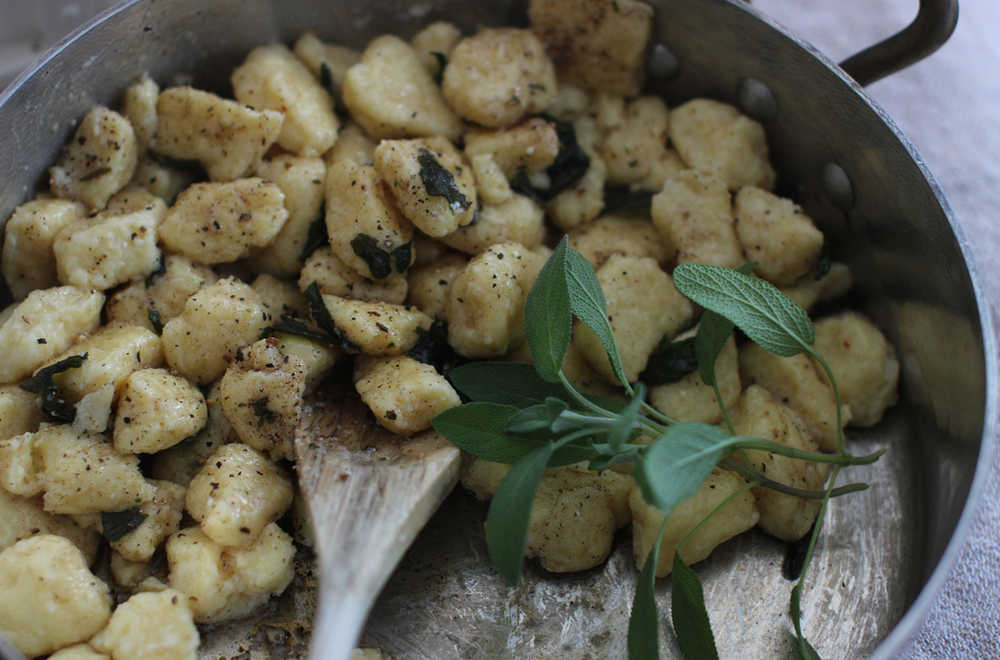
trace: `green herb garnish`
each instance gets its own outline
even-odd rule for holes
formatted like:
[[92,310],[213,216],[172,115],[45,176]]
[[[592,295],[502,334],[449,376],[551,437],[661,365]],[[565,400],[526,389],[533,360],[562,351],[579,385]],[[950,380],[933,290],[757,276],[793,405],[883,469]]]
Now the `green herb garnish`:
[[163,327],[163,323],[159,311],[151,307],[147,311],[147,317],[154,331],[158,335],[162,335]]
[[560,121],[548,115],[540,114],[535,116],[554,124],[560,146],[554,162],[546,170],[549,185],[543,188],[535,186],[523,169],[518,171],[510,182],[511,188],[519,193],[540,201],[545,202],[577,183],[586,173],[590,165],[590,158],[579,144],[572,123]]
[[448,62],[447,57],[444,53],[437,51],[429,51],[430,54],[436,58],[438,65],[438,71],[435,73],[434,78],[436,84],[441,85],[443,80],[444,73]]
[[269,400],[268,395],[260,398],[256,399],[251,402],[251,407],[258,421],[258,428],[278,420],[278,414],[268,408]]
[[373,278],[382,279],[388,276],[392,271],[392,261],[390,253],[380,247],[377,240],[371,236],[359,232],[351,241],[351,246],[355,254],[363,260],[369,268]]
[[53,381],[53,376],[68,370],[80,367],[87,358],[87,353],[80,355],[71,356],[40,369],[29,379],[21,383],[20,387],[25,390],[40,395],[40,408],[49,421],[71,423],[75,418],[76,412],[75,405],[68,402],[59,387]]
[[333,97],[335,96],[335,89],[331,69],[325,60],[320,65],[320,81],[325,90]]
[[650,357],[645,370],[640,376],[641,381],[652,387],[659,385],[677,382],[698,369],[698,363],[695,353],[695,338],[688,338],[683,340],[663,342]]
[[420,176],[428,195],[444,197],[448,202],[453,213],[461,213],[470,207],[469,199],[457,188],[453,174],[446,168],[442,166],[428,149],[421,147],[418,153],[418,162],[421,166]]
[[409,267],[412,260],[412,241],[404,244],[392,250],[391,255],[397,272],[402,273],[406,271]]
[[456,354],[448,342],[447,337],[447,328],[443,321],[435,320],[427,331],[422,328],[417,329],[418,337],[417,342],[408,353],[409,356],[421,362],[433,365],[441,373],[446,373],[451,365],[455,362]]
[[115,512],[101,512],[101,522],[102,534],[109,542],[113,542],[117,541],[126,535],[138,528],[148,516],[137,507],[131,507],[131,508]]
[[337,327],[323,301],[317,283],[313,282],[303,292],[308,302],[312,319],[326,335],[328,343],[337,346],[350,353],[357,353],[361,350],[356,344],[349,340],[343,331]]
[[309,227],[305,243],[299,257],[302,262],[306,261],[316,250],[329,244],[329,240],[325,218],[321,215],[312,222]]
[[[854,456],[845,451],[841,430],[837,453],[829,454],[800,450],[765,439],[735,435],[727,417],[727,430],[705,424],[674,422],[645,402],[645,384],[629,384],[625,379],[602,292],[591,265],[563,239],[540,272],[525,304],[525,333],[535,364],[499,363],[469,363],[451,370],[448,378],[469,402],[441,413],[433,420],[433,427],[469,454],[512,465],[490,504],[485,530],[492,564],[511,585],[520,580],[529,516],[535,492],[546,468],[585,460],[593,471],[619,463],[628,463],[645,500],[669,518],[676,505],[696,493],[717,465],[741,473],[748,481],[744,489],[763,486],[794,495],[824,500],[803,565],[807,568],[829,499],[868,487],[862,483],[833,488],[842,467],[872,463],[882,455]],[[680,292],[707,309],[695,338],[684,344],[683,372],[698,370],[703,380],[714,387],[721,406],[715,375],[715,360],[736,327],[771,353],[786,357],[806,352],[821,364],[832,382],[840,429],[840,394],[829,368],[813,347],[814,329],[805,311],[770,284],[749,275],[753,263],[738,271],[722,267],[686,264],[674,269],[674,282]],[[562,370],[574,319],[589,327],[600,338],[610,362],[630,398],[627,404],[587,396],[576,390]],[[700,581],[677,553],[673,558],[673,622],[680,647],[688,658],[716,658],[717,654]],[[663,527],[639,577],[628,634],[630,658],[658,658],[658,618],[655,597],[655,573]],[[824,491],[802,490],[770,479],[741,460],[743,449],[760,450],[787,457],[836,465]],[[805,567],[791,597],[791,612],[802,658],[818,657],[801,632],[799,603]],[[635,444],[639,433],[655,438],[649,445]],[[698,527],[725,506],[738,492],[719,505]]]

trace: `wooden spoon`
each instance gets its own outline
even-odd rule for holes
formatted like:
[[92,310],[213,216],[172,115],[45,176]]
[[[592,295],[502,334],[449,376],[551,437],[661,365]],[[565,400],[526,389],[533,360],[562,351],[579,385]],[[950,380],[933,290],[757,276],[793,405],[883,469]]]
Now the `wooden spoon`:
[[461,452],[438,433],[429,431],[409,439],[397,436],[377,425],[371,413],[349,386],[342,383],[325,387],[304,402],[302,421],[296,431],[295,446],[299,482],[313,521],[320,579],[318,612],[314,622],[310,657],[316,660],[348,660],[356,645],[368,613],[382,587],[413,540],[457,482]]

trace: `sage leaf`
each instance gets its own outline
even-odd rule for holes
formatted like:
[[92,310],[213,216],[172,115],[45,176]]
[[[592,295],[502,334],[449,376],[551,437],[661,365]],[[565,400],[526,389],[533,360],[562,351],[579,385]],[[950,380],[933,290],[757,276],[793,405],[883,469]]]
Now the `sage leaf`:
[[678,423],[673,425],[650,445],[639,461],[633,474],[646,500],[659,509],[668,517],[679,502],[693,495],[709,475],[717,463],[739,439],[731,437],[724,431],[716,427],[698,423]]
[[[516,463],[533,450],[551,443],[552,435],[549,431],[523,435],[508,434],[505,429],[507,423],[519,410],[514,406],[485,402],[472,402],[440,412],[432,421],[433,427],[455,445],[464,451],[485,460],[507,464]],[[555,451],[550,461],[553,467],[591,460],[596,453],[591,446],[568,444]]]
[[101,512],[101,525],[102,535],[110,542],[114,542],[119,540],[126,535],[138,528],[148,516],[137,507],[131,507],[131,508],[115,512]]
[[640,376],[640,380],[650,387],[677,382],[697,369],[699,364],[696,357],[695,338],[688,338],[677,341],[665,341],[658,347],[650,357],[646,368]]
[[[701,318],[695,340],[695,353],[699,371],[702,381],[707,385],[713,387],[717,386],[715,367],[718,357],[732,333],[734,324],[726,318],[711,310],[706,309]],[[746,275],[751,275],[758,262],[751,262],[740,267],[737,271]]]
[[412,259],[412,240],[392,250],[391,255],[397,272],[402,273],[410,266]]
[[322,61],[320,67],[320,81],[325,90],[331,95],[331,97],[335,96],[335,86],[333,80],[331,68],[326,61]]
[[151,307],[147,311],[147,317],[151,325],[154,332],[158,335],[162,335],[163,325],[162,319],[159,311]]
[[630,440],[639,422],[639,416],[645,395],[645,386],[640,381],[637,385],[635,394],[631,400],[619,414],[614,423],[608,431],[607,441],[612,451],[616,452],[620,451],[624,444]]
[[549,443],[530,452],[514,464],[500,485],[491,502],[486,523],[486,538],[490,556],[494,566],[510,585],[516,585],[520,580],[531,508],[535,493],[555,448]]
[[671,615],[675,634],[682,652],[686,659],[717,660],[718,654],[709,618],[705,605],[702,585],[696,574],[684,562],[679,553],[675,551],[673,560],[671,598]]
[[75,405],[67,401],[59,386],[53,382],[53,375],[72,369],[81,367],[89,354],[85,354],[70,356],[50,365],[41,368],[34,373],[32,377],[20,384],[22,389],[39,395],[40,410],[45,414],[48,421],[70,423],[74,421],[76,414]]
[[563,398],[566,393],[561,385],[545,381],[538,374],[534,366],[528,363],[506,362],[484,362],[469,363],[453,368],[447,375],[449,380],[456,389],[473,401],[489,402],[514,406],[522,408],[544,402],[549,397]]
[[803,635],[801,629],[801,593],[803,582],[801,581],[796,584],[791,593],[790,606],[790,612],[793,622],[796,634],[797,648],[799,657],[803,660],[821,660],[819,654]]
[[278,417],[277,413],[272,410],[268,407],[269,403],[269,397],[265,396],[251,401],[251,407],[257,419],[257,424],[258,428],[277,421]]
[[438,71],[435,73],[434,78],[436,84],[441,85],[443,80],[444,72],[448,62],[447,57],[444,53],[437,51],[429,51],[430,55],[434,56],[437,61],[438,67]]
[[465,195],[457,187],[453,174],[446,168],[442,166],[428,149],[421,147],[418,152],[418,162],[421,168],[419,173],[428,195],[444,197],[453,213],[460,213],[468,209],[471,203]]
[[266,337],[278,332],[300,336],[325,343],[330,343],[331,338],[326,334],[318,330],[311,327],[297,318],[286,315],[282,315],[279,322],[266,327],[261,332],[261,336]]
[[591,264],[576,250],[568,249],[567,254],[567,281],[570,298],[570,308],[575,316],[598,336],[607,353],[615,375],[625,387],[627,392],[632,390],[624,373],[615,338],[607,316],[606,303],[602,289]]
[[567,281],[567,264],[568,238],[564,237],[539,273],[525,303],[525,334],[539,375],[547,381],[557,382],[572,337],[572,314],[570,304],[570,293]]
[[651,548],[644,563],[638,579],[629,621],[627,639],[629,660],[659,660],[659,620],[655,595],[655,582],[662,534],[662,530]]
[[407,355],[421,362],[433,365],[439,373],[446,373],[456,360],[456,353],[447,340],[447,326],[439,319],[435,319],[429,329],[417,328],[417,341]]
[[550,116],[539,115],[543,118],[555,124],[555,128],[560,147],[556,157],[552,164],[546,170],[550,183],[549,188],[543,193],[549,199],[577,183],[586,173],[590,165],[590,159],[577,140],[573,123],[558,120]]
[[543,403],[534,405],[520,410],[509,419],[505,426],[505,431],[509,433],[526,433],[537,431],[551,430],[551,426],[568,407],[566,403],[560,399],[550,397]]
[[351,240],[350,244],[354,253],[366,263],[373,278],[382,279],[391,274],[392,268],[392,261],[390,253],[380,247],[376,239],[366,234],[359,233]]
[[814,343],[815,335],[813,326],[805,310],[768,282],[724,267],[699,264],[680,264],[673,272],[674,283],[680,292],[695,302],[729,319],[753,341],[776,356],[788,357],[801,353]]
[[309,226],[306,239],[299,257],[300,260],[304,262],[318,249],[329,244],[328,232],[325,219],[322,215],[313,220]]
[[350,353],[360,353],[360,347],[348,339],[344,332],[337,327],[324,302],[316,282],[312,282],[303,292],[307,300],[312,318],[317,325],[327,336],[326,341],[332,345],[337,346]]

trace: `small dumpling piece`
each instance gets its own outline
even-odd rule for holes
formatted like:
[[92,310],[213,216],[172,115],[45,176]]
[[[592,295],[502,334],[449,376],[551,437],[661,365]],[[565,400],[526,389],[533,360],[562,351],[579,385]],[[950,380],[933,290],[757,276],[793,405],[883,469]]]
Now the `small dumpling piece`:
[[[804,423],[810,434],[824,451],[837,451],[836,408],[832,389],[821,367],[811,358],[803,354],[785,358],[774,355],[755,344],[748,344],[740,350],[740,367],[741,379],[745,385],[756,383],[766,389],[796,412]],[[842,423],[846,425],[852,418],[851,408],[842,402]]]
[[234,361],[220,381],[220,399],[223,412],[241,441],[274,459],[294,459],[294,434],[302,415],[302,397],[306,387],[306,364],[294,355],[280,352],[278,339],[269,338],[260,340],[248,347],[238,351]]
[[528,174],[544,170],[554,163],[560,148],[560,140],[554,123],[539,117],[534,117],[514,126],[497,130],[488,130],[473,128],[465,133],[465,153],[471,157],[490,154],[506,177],[512,179],[521,172]]
[[350,160],[362,165],[371,165],[374,161],[374,150],[378,143],[371,137],[356,122],[350,121],[341,129],[337,140],[332,149],[324,155],[324,161],[328,168],[334,168],[339,161]]
[[484,204],[500,204],[510,199],[513,193],[510,183],[492,154],[484,153],[470,157],[470,164],[472,168],[476,184],[477,194]]
[[184,378],[174,375],[163,369],[142,369],[132,373],[124,383],[116,413],[113,437],[113,444],[118,451],[125,453],[155,453],[168,448],[197,433],[206,423],[208,412],[204,397],[199,389]]
[[312,32],[305,32],[295,43],[293,47],[294,53],[320,82],[325,89],[340,100],[341,96],[341,88],[349,68],[359,62],[361,55],[359,51],[337,44],[330,44],[322,41]]
[[[698,370],[696,369],[676,382],[658,385],[649,389],[649,400],[652,405],[669,417],[681,422],[695,422],[714,424],[722,420],[722,412],[714,390],[711,386],[704,383]],[[741,390],[738,356],[734,338],[730,337],[719,354],[715,366],[715,375],[723,400],[723,405],[728,409],[737,403]]]
[[554,68],[538,38],[529,30],[513,28],[487,28],[472,36],[461,40],[451,51],[442,82],[442,90],[450,106],[465,119],[486,127],[499,127],[513,124],[525,116],[545,110],[558,91]]
[[28,377],[35,369],[66,350],[77,337],[97,327],[105,296],[97,291],[85,291],[69,285],[47,289],[32,291],[25,300],[7,310],[6,318],[0,326],[0,343],[5,349],[5,357],[0,362],[0,383],[13,383]]
[[437,21],[426,26],[411,38],[411,45],[418,54],[425,67],[432,76],[442,75],[448,56],[453,48],[462,38],[461,31],[453,24],[442,21]]
[[160,367],[164,361],[161,339],[151,331],[144,328],[133,326],[106,325],[92,335],[73,345],[68,351],[54,359],[53,362],[75,355],[88,355],[80,367],[67,370],[53,376],[53,382],[58,385],[70,401],[76,401],[108,384],[116,391],[120,389],[130,374],[139,369]]
[[659,265],[664,267],[670,262],[674,252],[670,244],[663,239],[654,225],[647,220],[617,215],[607,215],[574,228],[569,234],[569,246],[579,252],[596,268],[600,268],[613,254],[624,255],[640,258],[645,257],[654,259]]
[[900,367],[895,350],[876,326],[869,320],[857,312],[845,312],[835,316],[824,318],[815,323],[816,336],[815,349],[829,364],[838,385],[843,403],[851,408],[851,425],[872,426],[878,423],[885,411],[896,402]]
[[221,546],[206,535],[199,526],[181,530],[170,537],[166,544],[170,586],[184,594],[197,623],[208,623],[235,619],[246,615],[265,603],[273,595],[280,595],[290,583],[294,575],[295,548],[291,538],[274,523],[270,523],[251,545],[245,548]]
[[[749,386],[741,398],[735,424],[737,434],[761,438],[804,451],[817,451],[817,442],[800,426],[801,422],[792,410],[780,403],[770,392],[758,386]],[[764,487],[755,487],[753,491],[759,512],[761,528],[782,540],[795,541],[806,535],[812,527],[823,500],[802,498]],[[817,491],[823,489],[829,470],[829,465],[799,460],[759,450],[747,450],[746,455],[753,467],[770,479],[797,488]]]
[[632,520],[627,503],[629,491],[633,483],[630,477],[611,470],[595,473],[569,467],[549,470],[538,486],[531,510],[525,552],[526,557],[537,557],[543,568],[553,572],[572,572],[585,570],[598,566],[606,560],[611,551],[616,530],[628,524]]
[[843,263],[833,262],[825,273],[817,273],[808,275],[792,285],[780,288],[783,293],[808,311],[818,302],[837,298],[848,292],[854,283],[849,267]]
[[[673,336],[693,318],[694,310],[690,301],[678,292],[670,275],[663,271],[653,259],[614,254],[597,271],[597,278],[604,292],[609,322],[614,333],[625,377],[633,383],[645,368],[650,355],[663,338]],[[613,370],[604,347],[595,333],[581,323],[576,323],[574,341],[587,361],[610,383],[618,385],[618,379]]]
[[607,180],[614,184],[631,184],[640,182],[647,178],[655,164],[664,157],[667,147],[669,120],[669,110],[661,98],[654,96],[643,96],[629,102],[625,108],[622,124],[606,134],[602,141],[600,154],[608,169]]
[[[133,562],[144,562],[150,560],[162,541],[179,529],[184,509],[185,495],[185,487],[168,481],[149,480],[155,491],[150,500],[137,508],[144,517],[137,527],[120,537],[110,542],[111,548],[124,559]],[[102,519],[101,528],[106,535],[107,530]]]
[[125,117],[102,106],[94,106],[81,121],[71,140],[67,143],[56,165],[50,168],[50,187],[56,197],[80,201],[93,211],[103,209],[111,197],[131,181],[138,160],[138,150],[135,133],[132,126]]
[[607,178],[607,167],[601,157],[591,153],[589,166],[583,177],[573,185],[559,193],[548,202],[546,209],[547,214],[557,227],[567,232],[598,217],[605,206],[604,189]]
[[155,157],[150,152],[139,157],[138,163],[130,185],[141,188],[162,199],[165,203],[170,204],[176,199],[177,195],[193,183],[199,175],[195,168],[191,167],[178,166],[164,159]]
[[165,589],[158,592],[136,593],[116,608],[106,626],[90,641],[90,645],[97,650],[110,654],[112,658],[135,658],[171,660],[195,660],[200,640],[187,599],[184,594],[174,589]]
[[291,316],[303,318],[308,314],[308,304],[307,300],[294,283],[276,278],[269,274],[263,273],[255,277],[250,287],[258,293],[263,305],[272,319],[278,320],[283,316]]
[[68,540],[59,536],[43,535],[23,540],[0,553],[0,628],[8,641],[28,657],[41,656],[70,645],[87,640],[104,626],[111,614],[112,599],[107,586],[89,570],[83,554]]
[[506,202],[494,205],[486,204],[480,207],[477,217],[474,222],[451,233],[441,239],[444,244],[470,255],[480,254],[492,245],[503,243],[517,243],[529,249],[536,248],[541,245],[545,237],[544,210],[530,198],[524,195],[514,194]]
[[335,255],[349,267],[364,277],[380,280],[390,276],[393,272],[404,273],[412,261],[413,226],[401,213],[392,194],[390,183],[381,177],[373,166],[359,165],[352,161],[344,161],[328,170],[326,185],[326,222],[330,245]]
[[234,278],[226,278],[202,289],[189,298],[181,315],[169,321],[163,328],[162,338],[166,360],[169,366],[186,378],[197,384],[209,384],[221,376],[239,348],[258,339],[260,332],[271,320],[258,295],[250,286]]
[[106,654],[97,652],[88,643],[81,643],[66,647],[49,656],[49,660],[111,660],[110,656]]
[[243,443],[236,442],[221,446],[208,459],[188,487],[186,495],[186,508],[207,536],[220,545],[245,548],[252,546],[267,525],[281,517],[291,505],[294,492],[292,484],[285,472],[262,454]]
[[298,283],[300,290],[305,291],[311,284],[316,283],[321,293],[365,301],[382,301],[395,304],[401,303],[405,300],[408,288],[406,274],[395,272],[379,280],[373,280],[358,273],[349,267],[327,246],[316,250],[306,261],[300,273]]
[[473,358],[500,357],[523,339],[523,308],[530,286],[525,275],[529,262],[533,265],[537,257],[521,244],[506,242],[493,245],[471,260],[455,278],[451,286],[446,311],[448,320],[448,341],[462,355]]
[[36,431],[42,420],[42,414],[36,400],[36,394],[27,391],[15,385],[0,386],[0,441],[23,433]]
[[424,67],[416,51],[408,44],[395,36],[385,35],[373,39],[364,51],[360,62],[348,69],[342,87],[344,102],[354,119],[374,138],[399,138],[440,135],[454,141],[462,132],[461,121],[447,104],[432,76]]
[[459,151],[446,139],[436,137],[416,140],[383,140],[375,150],[375,168],[382,180],[392,183],[390,187],[401,211],[416,227],[432,238],[444,236],[473,221],[477,206],[476,185],[472,170]]
[[53,244],[53,251],[60,282],[86,289],[105,290],[132,279],[145,277],[156,269],[161,256],[157,243],[157,228],[165,216],[166,206],[162,200],[141,189],[132,188],[120,193],[110,200],[106,210],[95,217],[79,220],[68,225],[61,230]]
[[670,115],[670,136],[673,146],[688,167],[713,176],[725,182],[729,190],[734,192],[748,185],[770,190],[775,184],[775,173],[769,162],[766,135],[761,124],[740,113],[734,106],[708,99],[694,99],[675,108]]
[[148,278],[135,281],[111,295],[105,308],[105,315],[108,322],[141,327],[151,330],[155,330],[150,318],[150,310],[155,310],[160,322],[164,324],[181,313],[188,298],[205,286],[215,282],[219,279],[210,268],[201,264],[195,264],[185,257],[178,255],[166,255],[163,261],[162,272],[156,272]]
[[823,234],[797,204],[787,199],[779,197],[759,188],[749,186],[741,189],[734,199],[734,209],[737,233],[748,260],[758,262],[755,270],[761,277],[778,285],[792,284],[814,270],[823,247]]
[[[656,573],[657,578],[671,574],[676,548],[687,534],[727,498],[733,495],[746,485],[744,480],[736,474],[716,468],[693,495],[677,504],[668,521],[661,544]],[[707,558],[714,549],[727,540],[753,527],[760,518],[753,495],[747,490],[729,502],[696,532],[690,536],[680,550],[681,558],[689,565]],[[633,550],[636,566],[642,568],[664,521],[664,513],[646,501],[637,485],[628,496],[633,522]]]
[[532,30],[539,36],[553,60],[557,63],[560,78],[587,90],[623,95],[636,95],[643,83],[644,57],[652,28],[653,10],[648,4],[631,0],[532,0],[528,12]]
[[676,262],[706,264],[736,268],[746,262],[734,225],[731,196],[724,182],[709,175],[692,170],[684,170],[665,182],[660,192],[653,197],[651,211],[654,224],[664,238],[665,242],[676,247]]
[[320,157],[300,157],[288,154],[282,154],[271,157],[265,157],[256,170],[258,176],[277,185],[284,194],[284,205],[288,213],[287,219],[281,229],[268,244],[250,256],[249,263],[256,269],[281,278],[294,278],[302,268],[304,251],[314,224],[323,222],[323,204],[326,175],[326,166]]
[[39,498],[27,498],[11,494],[0,487],[0,551],[7,549],[24,539],[40,535],[52,534],[69,539],[83,554],[89,566],[96,560],[101,539],[97,531],[80,526],[69,516],[53,514],[45,511]]
[[15,300],[23,300],[32,290],[49,288],[58,284],[55,255],[53,251],[53,245],[58,234],[65,227],[84,218],[86,208],[78,202],[58,199],[38,199],[19,205],[4,226],[2,255],[0,261],[3,276]]
[[238,101],[254,108],[284,112],[284,119],[277,142],[281,147],[300,156],[321,156],[335,143],[339,122],[334,112],[333,99],[300,60],[284,45],[275,44],[256,48],[251,51],[243,63],[233,71],[231,78],[234,94]]
[[288,212],[284,205],[285,196],[280,187],[259,178],[248,178],[225,183],[202,183],[193,185],[182,193],[168,212],[158,231],[159,238],[170,251],[178,253],[197,263],[210,264],[230,262],[249,254],[252,248],[265,246],[273,240],[283,227],[288,217]]
[[371,302],[354,300],[323,294],[322,299],[335,325],[358,350],[366,355],[385,356],[401,355],[413,348],[421,332],[429,329],[433,321],[429,316],[414,308],[375,301]]
[[189,87],[173,87],[162,91],[157,101],[158,124],[156,145],[157,153],[178,159],[199,160],[212,181],[231,181],[248,175],[281,133],[284,114],[270,110],[255,110],[235,101]]
[[456,253],[447,253],[431,263],[411,269],[408,275],[408,288],[407,301],[429,316],[446,320],[449,295],[452,283],[468,262],[467,256]]
[[438,373],[434,367],[407,356],[381,358],[363,357],[356,360],[354,374],[355,386],[362,399],[371,410],[378,423],[393,433],[408,436],[429,428],[434,417],[445,410],[460,405],[461,401],[457,393],[445,377]]
[[307,393],[313,391],[322,381],[327,372],[338,362],[342,355],[341,351],[324,342],[289,333],[276,332],[272,335],[277,341],[277,349],[284,355],[296,358],[303,364],[305,383],[305,389]]
[[123,113],[133,128],[139,148],[143,151],[154,149],[157,125],[156,103],[160,92],[160,87],[148,74],[144,73],[125,89],[123,101]]

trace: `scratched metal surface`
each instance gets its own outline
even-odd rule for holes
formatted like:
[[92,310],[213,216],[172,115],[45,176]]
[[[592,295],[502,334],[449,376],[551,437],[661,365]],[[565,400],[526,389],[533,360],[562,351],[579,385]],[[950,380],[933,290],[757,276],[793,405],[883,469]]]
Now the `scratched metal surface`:
[[[829,236],[836,257],[848,261],[858,279],[858,300],[901,348],[905,401],[878,430],[854,437],[858,451],[888,445],[889,454],[876,466],[852,469],[845,477],[872,482],[871,491],[835,502],[804,599],[805,625],[821,654],[832,658],[901,653],[927,606],[909,612],[889,647],[877,649],[923,589],[934,592],[955,553],[944,550],[958,527],[977,465],[989,459],[980,443],[985,425],[995,425],[995,403],[985,395],[996,370],[997,350],[989,318],[980,317],[972,274],[963,262],[963,238],[953,233],[946,208],[914,151],[880,111],[806,46],[787,39],[739,5],[722,0],[665,0],[657,2],[656,41],[670,48],[680,65],[674,76],[651,81],[651,88],[673,102],[699,93],[735,102],[744,78],[763,80],[775,94],[777,114],[765,122],[784,193],[797,197]],[[382,31],[409,35],[431,20],[450,19],[466,29],[518,20],[520,7],[507,3],[373,1],[353,4],[255,0],[175,1],[138,0],[78,37],[30,78],[0,97],[0,164],[0,219],[28,196],[78,119],[93,102],[115,103],[123,83],[146,69],[164,84],[190,73],[196,84],[226,92],[228,73],[251,47],[276,39],[289,41],[306,29],[357,46]],[[452,496],[404,559],[375,607],[363,638],[397,658],[622,657],[634,575],[627,536],[620,539],[607,565],[575,577],[542,575],[532,566],[522,587],[509,592],[488,567],[481,529],[484,507],[461,493]],[[782,657],[789,655],[787,604],[791,584],[782,577],[783,546],[761,534],[749,533],[726,544],[699,566],[723,656]],[[293,588],[258,618],[205,630],[203,657],[262,658],[295,656],[304,650],[314,601],[307,565]],[[854,183],[854,204],[839,208],[825,193],[819,174],[827,161],[841,164]],[[943,352],[940,339],[963,336],[959,351]],[[669,579],[657,586],[664,613],[668,601]],[[664,618],[664,649],[675,650]]]

